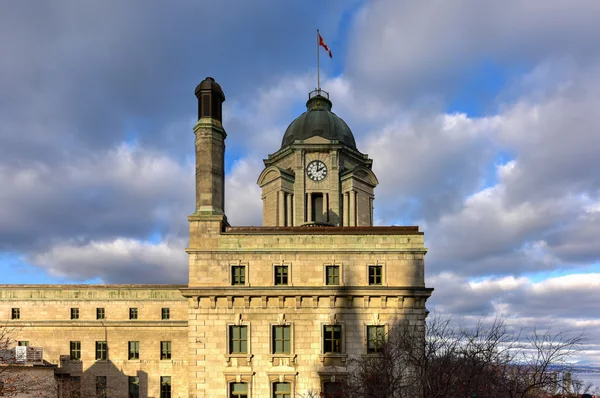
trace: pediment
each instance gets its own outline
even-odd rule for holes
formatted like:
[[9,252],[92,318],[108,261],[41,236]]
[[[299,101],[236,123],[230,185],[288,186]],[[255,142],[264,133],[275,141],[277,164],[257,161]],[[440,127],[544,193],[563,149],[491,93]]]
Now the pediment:
[[323,137],[316,135],[315,135],[304,140],[303,143],[308,144],[329,144],[332,142],[331,141]]
[[261,187],[280,178],[284,178],[286,180],[293,182],[294,180],[294,174],[287,170],[282,169],[276,166],[269,166],[263,170],[258,179],[257,184]]
[[364,166],[358,166],[351,170],[350,170],[343,174],[341,179],[343,180],[351,178],[355,178],[364,182],[374,187],[378,185],[379,183],[378,179],[372,171],[372,170]]

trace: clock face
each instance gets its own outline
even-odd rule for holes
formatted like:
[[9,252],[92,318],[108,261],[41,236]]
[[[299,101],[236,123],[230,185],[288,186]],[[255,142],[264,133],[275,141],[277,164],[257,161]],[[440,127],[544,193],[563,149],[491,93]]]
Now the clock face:
[[307,167],[307,175],[311,180],[316,181],[321,181],[325,179],[327,175],[327,168],[325,164],[319,160],[315,160],[310,163]]

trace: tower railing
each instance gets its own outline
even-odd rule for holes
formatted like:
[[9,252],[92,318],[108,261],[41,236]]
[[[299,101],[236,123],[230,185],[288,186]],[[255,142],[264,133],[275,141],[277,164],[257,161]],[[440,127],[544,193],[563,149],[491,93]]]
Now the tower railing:
[[309,100],[314,97],[319,96],[329,99],[329,94],[327,91],[319,89],[316,89],[309,93]]

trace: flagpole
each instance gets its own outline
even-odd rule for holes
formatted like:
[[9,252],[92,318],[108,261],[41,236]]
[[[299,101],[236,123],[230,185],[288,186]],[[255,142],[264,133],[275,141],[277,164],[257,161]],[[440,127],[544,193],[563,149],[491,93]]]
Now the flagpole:
[[317,69],[318,81],[318,85],[317,89],[318,91],[318,95],[320,95],[320,53],[319,44],[320,46],[319,37],[319,29],[317,29]]

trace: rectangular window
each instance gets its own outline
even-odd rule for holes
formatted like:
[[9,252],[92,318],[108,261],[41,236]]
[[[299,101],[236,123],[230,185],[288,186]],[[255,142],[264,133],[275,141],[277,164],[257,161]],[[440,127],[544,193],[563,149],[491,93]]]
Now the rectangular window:
[[11,319],[20,319],[20,308],[12,308],[11,313]]
[[280,265],[282,266],[276,266],[274,267],[275,275],[275,285],[288,285],[288,266]]
[[273,398],[291,398],[291,387],[290,383],[274,383],[273,386]]
[[106,393],[107,381],[107,377],[105,376],[97,376],[96,379],[96,397],[99,398],[106,398],[107,394]]
[[139,341],[129,341],[128,344],[128,359],[131,360],[139,360]]
[[97,320],[101,320],[105,319],[105,308],[97,308],[96,311],[96,316]]
[[71,308],[70,312],[71,316],[71,319],[79,319],[79,308]]
[[29,346],[29,341],[18,341],[18,346],[25,346],[25,347]]
[[326,284],[329,285],[339,285],[339,266],[335,265],[328,265],[330,266],[326,266]]
[[95,359],[98,360],[106,360],[107,358],[107,342],[105,341],[96,341],[96,355]]
[[128,379],[128,387],[129,385],[128,392],[128,398],[139,398],[139,377],[135,376],[129,376]]
[[70,360],[81,360],[81,342],[79,341],[71,341],[70,344]]
[[230,340],[229,345],[231,354],[247,354],[247,326],[229,326],[229,338]]
[[160,359],[163,360],[170,360],[171,358],[171,341],[161,341],[160,345],[161,349],[161,354]]
[[370,266],[368,267],[368,271],[369,285],[382,285],[382,266],[378,265],[374,265],[376,266]]
[[339,325],[329,325],[324,327],[324,353],[342,353],[342,327]]
[[385,342],[385,331],[384,326],[367,326],[367,353],[376,353],[380,352]]
[[171,398],[171,377],[169,376],[161,376],[160,381],[161,383],[160,398]]
[[132,320],[138,319],[138,309],[136,308],[129,308],[129,319]]
[[288,324],[284,326],[273,326],[272,336],[273,340],[273,354],[290,354],[290,340],[291,328]]
[[162,308],[161,311],[161,316],[162,320],[169,320],[170,318],[170,308]]
[[232,266],[232,285],[245,285],[245,269],[246,267],[242,265],[238,265],[240,266]]
[[246,383],[230,383],[230,398],[248,398],[248,384]]

